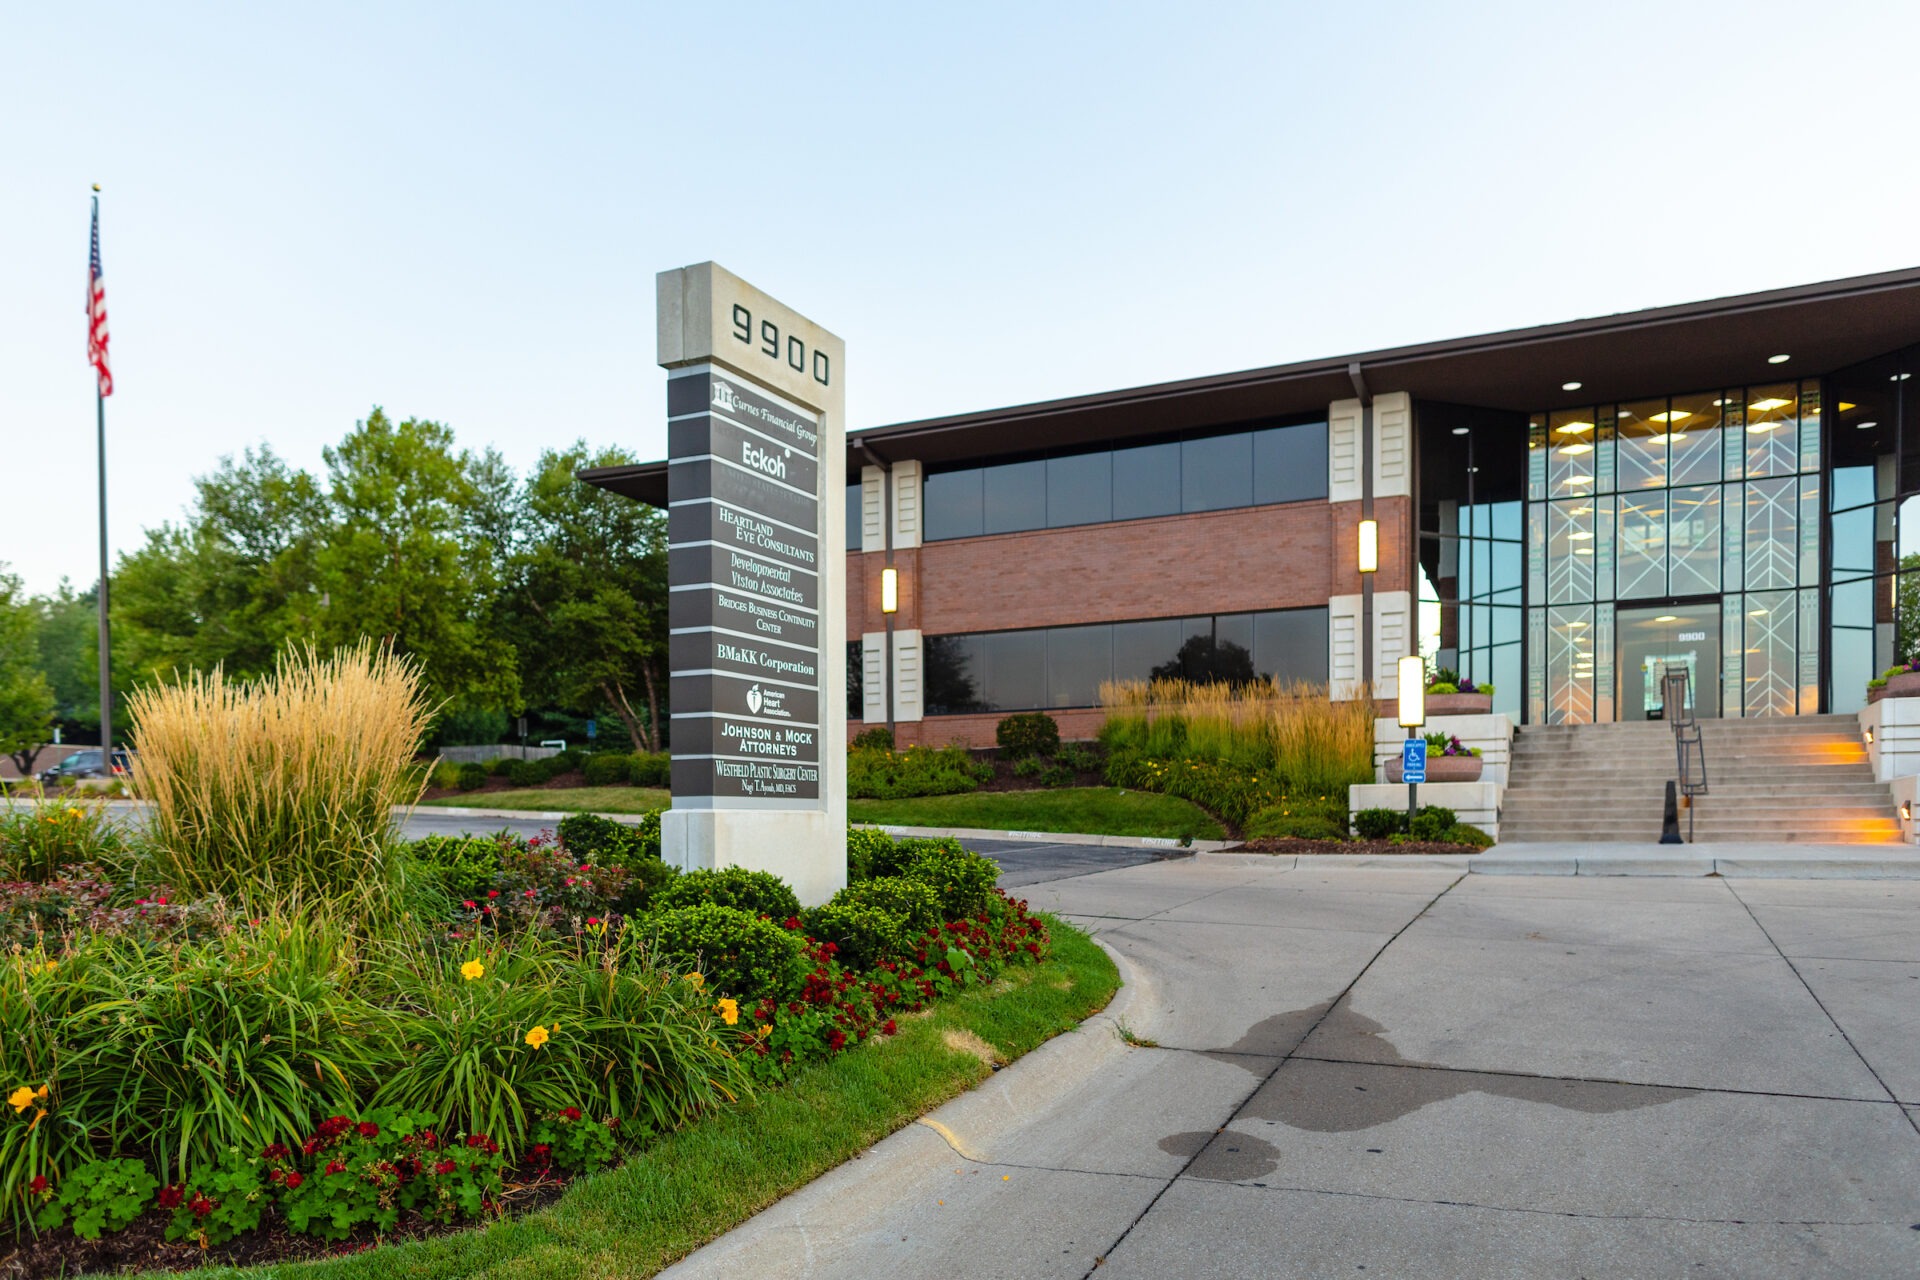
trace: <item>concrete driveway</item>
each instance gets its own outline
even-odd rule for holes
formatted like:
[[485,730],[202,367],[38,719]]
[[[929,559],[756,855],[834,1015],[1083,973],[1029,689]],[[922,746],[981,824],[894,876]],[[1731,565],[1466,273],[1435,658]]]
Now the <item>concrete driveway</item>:
[[1288,869],[1255,856],[1201,855],[1027,885],[1029,900],[1089,927],[1121,957],[1130,983],[1112,1009],[683,1261],[671,1276],[1105,1277],[1759,1277],[1920,1276],[1920,882],[1497,877],[1424,870]]

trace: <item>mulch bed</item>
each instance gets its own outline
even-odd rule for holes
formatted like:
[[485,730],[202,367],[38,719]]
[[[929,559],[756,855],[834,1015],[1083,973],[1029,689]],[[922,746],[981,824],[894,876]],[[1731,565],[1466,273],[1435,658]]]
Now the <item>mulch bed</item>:
[[1477,846],[1437,842],[1391,843],[1384,841],[1348,841],[1312,840],[1290,837],[1273,838],[1268,837],[1251,840],[1228,848],[1226,852],[1306,854],[1323,854],[1347,856],[1362,855],[1385,855],[1400,856],[1477,854],[1483,851]]
[[[275,1215],[265,1225],[220,1247],[204,1251],[192,1242],[166,1242],[163,1235],[172,1213],[154,1209],[120,1232],[110,1232],[93,1241],[80,1240],[68,1229],[19,1237],[0,1253],[0,1276],[24,1280],[145,1270],[186,1271],[209,1265],[245,1266],[273,1262],[314,1260],[363,1252],[383,1242],[396,1242],[473,1229],[484,1222],[473,1220],[448,1224],[427,1221],[414,1214],[404,1214],[394,1230],[381,1238],[364,1226],[346,1241],[324,1241],[289,1231]],[[522,1215],[557,1201],[568,1185],[567,1179],[551,1178],[508,1186],[502,1198],[506,1216]]]
[[486,793],[510,790],[518,791],[547,789],[556,790],[585,787],[587,783],[582,772],[574,771],[558,775],[549,781],[529,786],[516,786],[507,777],[489,775],[483,787],[470,791],[429,787],[422,797],[429,800],[458,799],[470,800],[475,807],[483,807]]

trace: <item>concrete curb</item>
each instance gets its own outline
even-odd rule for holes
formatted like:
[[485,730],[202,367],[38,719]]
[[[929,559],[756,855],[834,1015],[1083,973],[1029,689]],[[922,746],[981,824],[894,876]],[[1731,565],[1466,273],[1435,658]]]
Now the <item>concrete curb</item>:
[[[407,811],[397,807],[394,811],[396,817],[441,815],[460,818],[482,818],[548,821],[557,822],[589,811],[553,811],[496,809],[463,807],[419,806]],[[593,816],[597,816],[628,825],[638,825],[646,815],[625,813],[593,812]]]
[[1203,855],[1208,861],[1232,859],[1238,862],[1267,868],[1280,867],[1301,870],[1354,869],[1379,870],[1429,870],[1463,872],[1471,870],[1477,855],[1409,855],[1275,854],[1227,852],[1208,852]]
[[920,827],[857,823],[850,822],[849,826],[874,826],[892,836],[1006,840],[1107,847],[1134,848],[1148,847],[1201,852],[1216,852],[1238,842],[1197,840],[1183,844],[1180,840],[1171,838],[1141,837],[946,827]]

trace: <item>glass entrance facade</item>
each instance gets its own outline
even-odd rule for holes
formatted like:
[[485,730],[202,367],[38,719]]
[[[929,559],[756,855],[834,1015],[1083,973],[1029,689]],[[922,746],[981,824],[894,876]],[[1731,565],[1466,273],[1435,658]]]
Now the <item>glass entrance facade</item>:
[[[1696,706],[1702,715],[1761,716],[1813,713],[1819,706],[1821,659],[1822,408],[1820,383],[1807,379],[1532,415],[1527,427],[1527,719],[1535,723],[1572,723],[1644,717],[1650,711],[1643,662],[1672,659],[1694,668]],[[1662,640],[1662,627],[1691,637],[1704,625],[1718,630],[1711,640]],[[1665,618],[1690,620],[1684,633]]]

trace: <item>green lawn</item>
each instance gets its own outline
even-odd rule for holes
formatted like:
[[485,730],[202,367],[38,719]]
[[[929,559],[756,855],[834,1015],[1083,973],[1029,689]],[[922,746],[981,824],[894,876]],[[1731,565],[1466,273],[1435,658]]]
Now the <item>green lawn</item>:
[[625,786],[544,789],[540,788],[479,791],[459,796],[421,802],[423,807],[468,807],[489,809],[613,813],[642,813],[671,806],[668,790]]
[[1160,794],[1101,787],[1009,792],[970,793],[896,800],[850,800],[849,820],[860,823],[1174,838],[1219,839],[1224,835],[1218,823],[1201,809],[1184,800]]
[[649,1276],[986,1077],[991,1069],[976,1056],[947,1046],[947,1032],[970,1030],[1011,1060],[1105,1007],[1120,982],[1111,960],[1087,936],[1055,920],[1053,958],[1044,965],[1011,971],[1004,982],[937,1005],[927,1017],[907,1020],[900,1034],[811,1067],[793,1081],[672,1135],[619,1169],[581,1180],[552,1208],[487,1228],[325,1261],[216,1273],[235,1277],[273,1275],[352,1280],[451,1277],[535,1278]]

